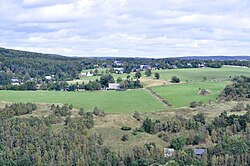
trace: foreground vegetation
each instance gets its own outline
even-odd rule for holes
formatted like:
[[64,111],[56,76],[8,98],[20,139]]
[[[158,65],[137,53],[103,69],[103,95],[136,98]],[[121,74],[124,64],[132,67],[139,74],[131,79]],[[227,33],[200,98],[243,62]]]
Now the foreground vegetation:
[[[198,166],[207,165],[241,165],[246,166],[250,164],[250,151],[249,132],[250,114],[248,107],[244,107],[244,111],[240,115],[228,114],[228,112],[217,113],[214,117],[208,119],[203,113],[197,113],[186,115],[175,115],[164,112],[160,113],[149,113],[145,114],[137,113],[130,115],[121,116],[120,122],[115,123],[113,115],[107,115],[97,108],[89,112],[82,109],[75,111],[71,105],[40,105],[17,103],[3,107],[0,111],[2,113],[0,127],[1,127],[0,134],[0,165],[90,165],[112,165],[121,166],[140,165],[145,166],[153,164],[176,165],[194,165]],[[169,157],[164,157],[162,146],[176,149],[174,155]],[[202,148],[207,151],[200,156],[195,154],[193,148]],[[7,111],[12,111],[14,116],[8,116]]]

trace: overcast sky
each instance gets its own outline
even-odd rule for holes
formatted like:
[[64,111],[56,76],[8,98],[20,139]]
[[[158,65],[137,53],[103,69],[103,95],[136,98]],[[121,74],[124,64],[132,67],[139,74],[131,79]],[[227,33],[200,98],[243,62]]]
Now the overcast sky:
[[53,53],[71,56],[110,56],[155,57],[190,56],[197,55],[205,56],[214,55],[250,55],[250,2],[247,0],[0,0],[0,46],[10,48],[32,51],[47,53]]

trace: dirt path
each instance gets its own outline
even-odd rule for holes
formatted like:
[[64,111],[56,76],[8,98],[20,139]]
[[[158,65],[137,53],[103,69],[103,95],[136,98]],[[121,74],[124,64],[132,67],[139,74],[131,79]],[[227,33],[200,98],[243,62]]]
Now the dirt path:
[[147,92],[159,101],[168,107],[171,107],[171,105],[170,102],[169,104],[167,100],[162,97],[157,93],[150,88],[149,87],[145,87],[147,88],[144,88]]

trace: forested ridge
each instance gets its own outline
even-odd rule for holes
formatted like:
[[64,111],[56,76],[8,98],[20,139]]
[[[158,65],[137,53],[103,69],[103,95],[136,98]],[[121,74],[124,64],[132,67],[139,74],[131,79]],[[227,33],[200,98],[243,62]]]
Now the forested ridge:
[[55,75],[58,80],[70,80],[76,78],[83,69],[88,68],[93,68],[93,64],[95,63],[95,59],[82,58],[68,57],[56,55],[36,53],[23,51],[12,50],[8,49],[0,48],[0,64],[1,76],[5,78],[6,82],[10,82],[10,79],[14,77],[17,78],[23,78],[26,73],[28,73],[30,77],[34,78],[41,79],[47,76]]

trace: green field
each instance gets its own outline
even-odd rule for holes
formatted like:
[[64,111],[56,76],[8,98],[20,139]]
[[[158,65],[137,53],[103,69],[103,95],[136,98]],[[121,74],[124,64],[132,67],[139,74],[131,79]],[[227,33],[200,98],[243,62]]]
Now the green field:
[[243,75],[245,76],[249,76],[250,78],[250,68],[240,67],[225,66],[221,68],[199,68],[181,69],[161,70],[157,71],[153,71],[153,73],[155,72],[159,72],[160,74],[161,79],[167,80],[171,80],[171,77],[175,75],[176,76],[180,78],[182,82],[186,82],[187,79],[190,83],[191,82],[203,81],[203,78],[206,77],[207,79],[207,81],[216,80],[229,80],[235,76]]
[[164,105],[143,89],[138,90],[118,91],[106,91],[84,92],[66,92],[44,91],[0,91],[0,101],[13,102],[24,102],[47,103],[56,103],[69,104],[73,104],[74,107],[79,108],[83,108],[86,110],[90,111],[96,106],[102,109],[106,112],[117,113],[131,113],[136,111],[143,112],[149,112],[158,111],[166,109]]
[[[223,89],[224,89],[226,85],[230,83],[231,82],[196,82],[198,83],[181,84],[177,84],[164,86],[154,87],[152,89],[159,94],[175,107],[182,107],[189,106],[190,102],[197,101],[202,101],[205,103],[209,101],[210,100],[215,100]],[[206,96],[202,96],[198,94],[199,88],[203,88],[212,92],[212,94]]]
[[[152,73],[159,72],[161,77],[161,81],[168,80],[163,84],[160,82],[154,83],[153,75],[149,78],[141,82],[144,85],[156,86],[151,88],[172,104],[176,108],[189,106],[190,102],[195,101],[202,101],[206,103],[210,100],[215,100],[226,85],[230,83],[231,78],[237,75],[241,75],[250,76],[250,69],[242,67],[233,67],[225,66],[218,69],[213,68],[179,69],[152,71]],[[143,89],[138,90],[131,90],[118,92],[116,91],[80,92],[64,92],[42,91],[32,92],[10,91],[0,91],[0,101],[15,102],[32,102],[73,104],[77,108],[83,107],[87,110],[92,110],[95,105],[107,112],[130,113],[135,111],[144,112],[149,112],[163,110],[167,108],[153,96]],[[213,93],[205,97],[198,95],[198,88],[203,88],[211,91]],[[175,75],[181,79],[182,84],[169,84],[169,80]],[[87,77],[82,79],[81,81],[86,81],[98,79],[101,77],[99,76],[92,77]],[[128,74],[112,74],[116,80],[119,76],[125,79]],[[142,77],[145,78],[144,72],[142,72]],[[160,83],[166,86],[157,86]],[[129,75],[134,76],[134,72]],[[206,81],[204,81],[204,77],[206,77]]]

